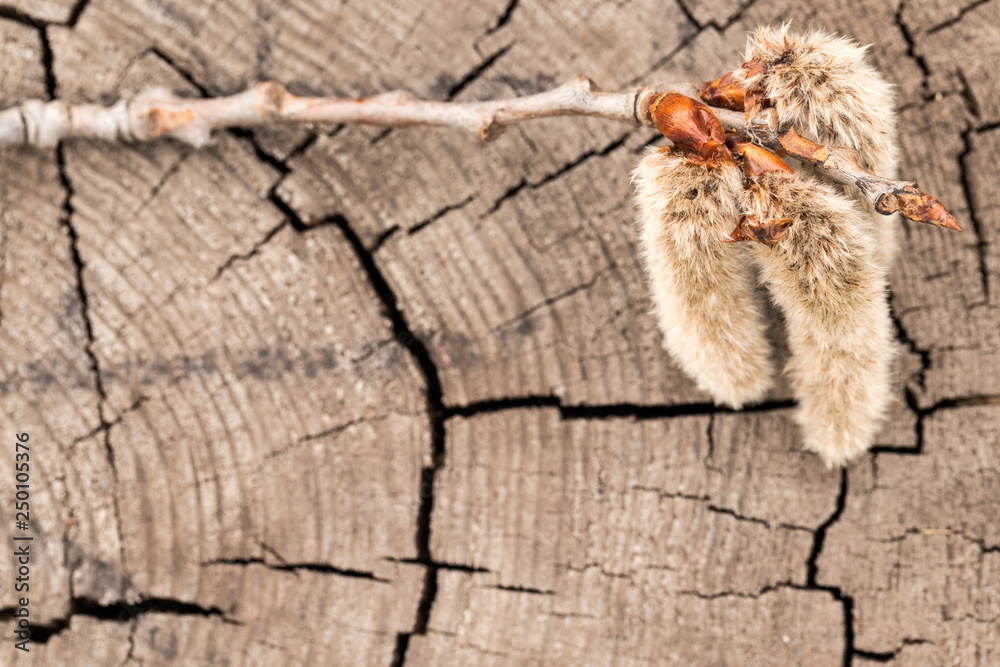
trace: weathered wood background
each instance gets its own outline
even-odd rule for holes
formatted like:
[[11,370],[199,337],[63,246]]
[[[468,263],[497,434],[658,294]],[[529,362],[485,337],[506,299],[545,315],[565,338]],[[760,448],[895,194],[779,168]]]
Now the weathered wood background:
[[454,131],[341,128],[223,132],[201,151],[170,142],[135,147],[68,142],[57,151],[6,150],[0,161],[0,424],[0,536],[12,551],[15,432],[30,432],[32,471],[31,653],[13,650],[14,558],[0,556],[1,663],[30,665],[642,665],[996,665],[1000,660],[1000,199],[1000,99],[994,71],[1000,52],[1000,1],[859,0],[831,3],[720,0],[339,2],[318,0],[8,0],[0,9],[0,107],[34,97],[107,102],[154,84],[197,95],[229,94],[258,79],[280,79],[298,94],[368,95],[402,87],[429,98],[464,100],[533,93],[582,72],[609,90],[673,80],[711,79],[738,63],[750,28],[783,21],[842,32],[874,45],[871,56],[897,87],[904,147],[902,172],[949,205],[966,232],[907,225],[891,288],[902,353],[895,410],[874,452],[840,475],[800,451],[785,386],[759,407],[738,414],[715,409],[664,356],[636,257],[629,172],[654,133],[598,120],[560,119],[523,125],[485,147]]

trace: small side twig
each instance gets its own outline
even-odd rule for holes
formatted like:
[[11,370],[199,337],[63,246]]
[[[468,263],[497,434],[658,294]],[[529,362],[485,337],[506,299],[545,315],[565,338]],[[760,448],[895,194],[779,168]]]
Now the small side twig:
[[[921,191],[916,182],[894,180],[871,174],[859,165],[854,151],[844,147],[829,147],[818,144],[800,135],[792,128],[779,135],[765,123],[755,124],[748,133],[760,144],[776,152],[786,153],[811,164],[821,173],[834,182],[856,186],[869,201],[877,212],[888,215],[898,211],[910,219],[958,231],[962,231],[956,220],[936,198]],[[726,109],[713,109],[725,129],[746,135],[748,131],[743,113]]]
[[[308,98],[292,95],[279,82],[264,82],[232,96],[203,99],[182,98],[160,87],[108,107],[55,100],[48,103],[34,99],[0,112],[0,145],[30,145],[51,149],[64,139],[81,138],[114,142],[140,142],[169,137],[197,147],[204,145],[216,129],[277,124],[363,124],[400,127],[417,125],[449,127],[465,130],[484,142],[498,138],[508,125],[531,119],[568,115],[601,117],[637,125],[653,126],[649,111],[651,102],[664,91],[674,91],[699,100],[697,89],[691,84],[643,88],[623,93],[605,93],[582,75],[547,92],[509,99],[458,103],[419,100],[405,91],[394,91],[366,98]],[[858,187],[877,212],[888,214],[898,211],[914,220],[953,229],[961,229],[939,201],[917,189],[916,183],[883,178],[862,169],[849,148],[820,146],[789,131],[780,134],[763,120],[748,128],[741,112],[711,107],[726,130],[740,134],[768,148],[804,159],[832,181]]]

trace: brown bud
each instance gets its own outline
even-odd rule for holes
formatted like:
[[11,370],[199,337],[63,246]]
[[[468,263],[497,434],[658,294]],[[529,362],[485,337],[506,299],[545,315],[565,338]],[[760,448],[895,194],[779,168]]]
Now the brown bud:
[[739,111],[744,111],[744,92],[742,86],[733,81],[733,72],[730,72],[711,82],[700,84],[697,88],[702,99],[709,105]]
[[778,218],[761,221],[750,216],[743,216],[734,230],[724,241],[730,242],[754,241],[769,246],[773,246],[780,240],[794,221],[789,218]]
[[725,135],[718,120],[706,105],[682,94],[672,92],[657,96],[650,102],[649,112],[655,127],[669,139],[685,156],[688,160],[701,164],[717,164],[725,160],[732,163],[733,159],[725,145]]

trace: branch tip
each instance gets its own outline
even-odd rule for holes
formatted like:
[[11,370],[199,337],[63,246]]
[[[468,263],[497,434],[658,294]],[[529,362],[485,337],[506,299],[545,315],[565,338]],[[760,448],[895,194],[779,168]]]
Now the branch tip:
[[880,195],[877,200],[875,206],[876,211],[885,215],[889,215],[898,211],[909,219],[957,231],[962,231],[956,220],[936,198],[919,190],[915,184],[908,184],[902,189]]

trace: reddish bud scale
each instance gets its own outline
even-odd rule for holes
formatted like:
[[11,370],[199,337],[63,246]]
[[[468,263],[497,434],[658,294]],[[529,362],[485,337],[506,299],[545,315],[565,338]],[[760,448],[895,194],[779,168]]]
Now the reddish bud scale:
[[[760,109],[769,107],[770,103],[764,92],[762,83],[758,82],[753,88],[744,90],[744,114],[747,121],[750,121]],[[744,63],[743,67],[746,71],[745,77],[749,79],[757,78],[765,72],[767,68],[765,64],[759,59],[754,59]]]
[[734,150],[742,155],[745,176],[750,179],[755,179],[764,173],[771,171],[784,171],[790,173],[795,173],[792,169],[774,153],[763,147],[749,142],[737,144]]
[[697,87],[701,97],[708,105],[738,111],[744,111],[744,92],[742,86],[733,81],[733,72],[730,72],[711,82],[701,84]]
[[823,163],[829,158],[830,152],[828,147],[819,144],[798,134],[794,128],[789,128],[786,132],[779,137],[780,144],[788,153],[813,163]]
[[794,221],[789,218],[779,218],[762,221],[744,215],[730,236],[723,241],[728,242],[755,241],[765,245],[772,246],[778,242]]
[[888,215],[895,211],[899,211],[908,218],[957,231],[962,231],[956,220],[937,199],[924,193],[912,186],[908,186],[905,191],[886,194],[879,198],[876,208],[878,212]]
[[733,132],[731,132],[726,134],[726,145],[731,151],[735,153],[739,151],[740,147],[744,144],[750,143],[750,140],[744,136]]
[[725,135],[719,122],[707,105],[679,93],[672,92],[657,96],[650,102],[649,113],[655,127],[669,139],[679,151],[683,153],[688,160],[699,164],[716,165],[723,161],[735,163],[725,144]]
[[[794,171],[777,156],[767,149],[735,135],[727,135],[727,143],[734,152],[742,156],[744,173],[748,181],[745,188],[763,203],[771,196],[761,188],[757,181],[762,174],[772,171],[782,171],[795,175]],[[754,241],[771,247],[780,240],[794,221],[790,218],[780,217],[762,220],[755,216],[743,215],[736,228],[726,240],[728,242]]]

